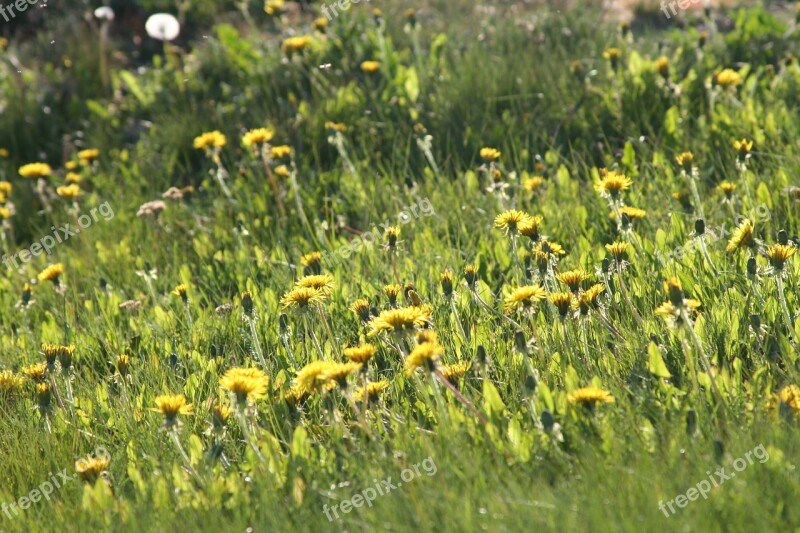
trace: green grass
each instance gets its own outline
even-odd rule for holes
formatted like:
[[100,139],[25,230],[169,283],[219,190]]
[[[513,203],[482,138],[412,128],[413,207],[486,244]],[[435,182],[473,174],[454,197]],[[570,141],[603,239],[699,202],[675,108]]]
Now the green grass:
[[[56,16],[15,20],[9,47],[0,53],[0,149],[0,178],[13,184],[5,206],[16,212],[1,225],[6,258],[106,203],[113,211],[44,254],[5,271],[0,283],[0,369],[15,373],[44,359],[42,343],[71,344],[76,348],[72,369],[52,368],[45,379],[58,391],[42,409],[31,379],[14,388],[0,378],[0,448],[3,452],[0,504],[16,501],[102,446],[111,457],[106,475],[95,483],[74,479],[11,519],[0,509],[0,530],[329,530],[656,530],[747,531],[798,528],[798,400],[773,401],[783,387],[798,383],[798,259],[787,260],[781,280],[786,313],[766,250],[784,238],[797,246],[800,150],[797,120],[800,69],[791,54],[799,41],[792,18],[757,7],[713,14],[720,28],[699,17],[659,29],[635,24],[629,37],[592,5],[569,11],[499,2],[491,13],[469,2],[433,2],[420,6],[417,26],[408,25],[401,3],[382,3],[383,19],[376,21],[366,3],[332,20],[324,34],[310,29],[317,8],[271,20],[253,3],[250,25],[235,4],[192,2],[180,41],[164,46],[146,37],[139,45],[120,21],[101,47],[99,27],[83,21],[85,6],[75,1]],[[444,354],[439,364],[472,363],[455,394],[423,368],[407,376],[402,359],[415,344],[413,337],[374,336],[350,307],[357,298],[368,298],[373,314],[391,308],[383,286],[412,283],[415,295],[399,294],[401,308],[417,297],[429,307]],[[351,375],[346,386],[312,394],[299,404],[285,400],[299,370],[316,360],[344,361],[340,348],[368,340],[379,349],[368,365],[368,380],[390,383],[367,411],[351,397],[365,376]],[[279,301],[305,273],[299,258],[312,251],[331,254],[382,223],[400,226],[399,246],[386,249],[386,237],[322,268],[335,284],[318,309],[283,309]],[[553,276],[580,267],[605,287],[596,309],[561,317],[545,299],[523,313],[505,311],[504,299],[517,285],[543,285],[550,292],[569,290]],[[211,432],[212,404],[228,401],[219,380],[231,367],[263,367],[271,379],[266,396],[247,409],[247,433],[232,414],[223,432]],[[514,241],[493,223],[508,208],[543,216],[541,233],[567,251],[540,270],[527,236]],[[611,204],[594,189],[602,167],[626,174],[634,183],[621,194],[624,204],[646,210],[646,216],[621,229],[610,216]],[[426,460],[436,467],[331,523],[324,511]],[[654,311],[668,299],[663,282],[677,277],[687,298],[703,302],[688,324],[672,326]],[[272,145],[291,145],[292,157],[265,164],[240,142],[247,129],[273,128]],[[720,466],[737,475],[667,518],[658,507],[709,478]],[[691,150],[706,229],[707,262],[693,233],[700,212],[674,156]],[[84,148],[100,149],[98,162],[78,168],[83,194],[74,200],[57,197],[70,161]],[[229,176],[230,201],[216,180],[217,165],[192,139],[212,129],[227,135],[218,163]],[[153,399],[165,393],[184,394],[195,410],[169,431]],[[587,385],[603,388],[616,400],[590,409],[569,403],[568,394]],[[170,186],[193,189],[153,218],[136,216],[142,203],[160,199]],[[740,214],[754,222],[752,245],[728,254],[727,246]],[[40,190],[17,169],[36,160],[54,168]],[[618,240],[631,244],[621,275],[609,261],[605,245]],[[289,57],[280,48],[286,36],[315,35],[307,49]],[[738,71],[742,84],[726,89],[710,82],[725,67]],[[755,144],[742,171],[732,141],[751,138]],[[245,290],[253,294],[256,343],[241,304]],[[64,264],[59,285],[36,278],[52,263]],[[469,263],[477,266],[479,303],[462,274]],[[503,155],[491,166],[479,156],[482,147],[496,147]],[[616,70],[602,53],[611,46],[622,50]],[[760,455],[740,472],[731,465],[755,450]],[[669,60],[669,77],[660,75],[653,62],[662,54]],[[338,149],[328,121],[346,124]],[[382,62],[376,75],[360,71],[365,59]],[[442,291],[441,274],[453,275],[454,295]],[[737,185],[729,201],[717,187],[723,180]],[[534,193],[522,185],[536,175],[545,179]],[[116,362],[122,353],[131,360],[124,376]],[[187,283],[187,305],[172,290]],[[407,224],[399,214],[416,206]],[[137,311],[119,306],[137,300]]]

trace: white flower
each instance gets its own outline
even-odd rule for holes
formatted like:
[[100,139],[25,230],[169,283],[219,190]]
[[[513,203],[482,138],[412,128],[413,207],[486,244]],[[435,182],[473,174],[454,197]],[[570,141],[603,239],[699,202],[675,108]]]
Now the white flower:
[[180,24],[176,18],[172,15],[164,13],[159,13],[150,16],[146,21],[145,28],[148,35],[152,38],[164,41],[172,41],[180,34]]
[[112,8],[107,6],[102,6],[95,9],[94,14],[95,17],[102,20],[110,21],[114,20],[114,12]]

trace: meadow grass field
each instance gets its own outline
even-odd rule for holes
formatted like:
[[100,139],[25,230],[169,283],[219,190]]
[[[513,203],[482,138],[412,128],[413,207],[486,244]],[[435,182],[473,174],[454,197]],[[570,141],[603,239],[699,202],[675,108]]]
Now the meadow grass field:
[[74,0],[18,9],[0,24],[0,208],[3,252],[0,286],[0,531],[783,531],[799,529],[800,319],[797,248],[800,244],[800,74],[795,6],[779,3],[662,14],[658,7],[638,8],[631,23],[610,19],[598,3],[433,1],[338,3],[167,1],[111,2],[106,8]]

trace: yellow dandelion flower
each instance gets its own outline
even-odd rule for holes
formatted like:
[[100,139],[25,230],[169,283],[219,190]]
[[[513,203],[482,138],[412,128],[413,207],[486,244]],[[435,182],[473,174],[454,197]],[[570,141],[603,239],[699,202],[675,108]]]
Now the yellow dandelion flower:
[[369,321],[371,309],[369,300],[363,298],[359,298],[350,306],[350,310],[354,313],[359,317],[361,321],[365,322]]
[[544,218],[540,215],[530,216],[518,223],[517,228],[520,234],[527,237],[533,241],[538,241],[540,234],[540,228]]
[[23,387],[25,383],[23,377],[20,376],[9,370],[0,371],[0,401],[9,399],[16,395]]
[[350,362],[340,363],[336,362],[332,363],[324,373],[324,377],[333,382],[337,383],[341,388],[345,388],[347,386],[346,379],[349,375],[360,371],[362,367],[361,363],[354,362]]
[[594,187],[597,192],[603,195],[607,195],[617,199],[621,192],[629,188],[633,183],[632,179],[624,174],[617,171],[602,169],[600,171],[600,179],[595,183]]
[[675,157],[675,162],[686,170],[691,170],[692,165],[694,156],[692,152],[687,151],[679,154]]
[[273,146],[270,150],[270,158],[274,160],[280,160],[285,158],[291,156],[293,151],[291,147],[287,145],[279,145],[277,146]]
[[622,52],[619,48],[611,47],[606,49],[603,53],[603,57],[608,60],[617,60],[622,57]]
[[288,389],[284,395],[284,399],[289,405],[294,406],[301,403],[305,401],[309,395],[309,393],[295,385]]
[[269,382],[269,378],[262,370],[255,368],[237,368],[229,369],[226,373],[220,380],[220,387],[230,392],[236,396],[237,404],[241,406],[246,404],[248,400],[252,402],[264,397],[267,392]]
[[86,166],[90,164],[94,161],[99,158],[101,152],[97,149],[86,149],[78,152],[77,156],[80,161],[82,165]]
[[329,296],[332,292],[334,287],[334,279],[332,275],[328,274],[321,274],[317,275],[308,275],[303,277],[296,281],[295,288],[305,288],[316,289],[325,296]]
[[188,284],[183,283],[176,286],[173,290],[171,294],[177,296],[179,296],[184,303],[188,301]]
[[0,181],[0,194],[1,194],[7,197],[11,195],[13,190],[13,186],[10,182],[6,181]]
[[418,331],[415,337],[416,344],[434,343],[438,343],[438,335],[436,331],[432,329],[424,329],[419,331]]
[[81,175],[74,172],[68,172],[65,177],[65,180],[67,184],[79,184],[83,179]]
[[408,356],[405,361],[404,367],[406,375],[410,376],[418,368],[424,366],[427,370],[432,371],[436,368],[437,363],[445,351],[441,346],[435,343],[424,343],[415,347]]
[[0,219],[6,219],[11,218],[14,214],[11,209],[4,207],[0,207]]
[[168,427],[175,425],[178,415],[191,415],[193,412],[193,405],[187,402],[184,395],[181,394],[177,395],[159,395],[154,400],[156,407],[149,410],[161,413],[165,418],[165,426]]
[[395,305],[399,295],[403,289],[401,285],[397,284],[388,284],[383,287],[383,291],[389,301],[391,305]]
[[353,400],[358,403],[362,402],[366,399],[368,401],[373,401],[382,392],[389,387],[390,383],[385,380],[374,382],[372,382],[356,390],[353,396]]
[[417,328],[423,327],[431,322],[432,308],[428,305],[391,309],[382,311],[379,316],[373,318],[370,323],[371,330],[367,336],[375,336],[384,332],[397,333],[412,331]]
[[51,281],[58,284],[60,276],[64,273],[64,267],[62,263],[57,263],[48,266],[42,271],[38,275],[38,279],[42,282]]
[[324,127],[326,129],[341,133],[347,131],[347,126],[342,123],[338,123],[331,121],[326,121]]
[[529,191],[534,192],[540,189],[545,183],[545,179],[540,176],[534,176],[523,181],[522,185],[523,189]]
[[212,423],[214,428],[219,431],[224,427],[232,412],[231,408],[227,405],[218,403],[213,406],[211,414],[212,416]]
[[297,391],[301,391],[306,394],[309,394],[323,390],[329,390],[337,385],[329,378],[329,372],[335,363],[328,361],[314,361],[304,366],[297,374],[295,378],[295,385]]
[[284,294],[280,301],[283,309],[288,309],[294,307],[301,309],[305,309],[311,305],[322,302],[326,296],[321,290],[315,288],[305,287],[296,288]]
[[682,310],[685,309],[690,313],[694,312],[702,306],[702,304],[699,300],[693,299],[684,299],[681,305],[676,305],[672,302],[665,302],[658,306],[654,312],[656,315],[666,319],[671,322],[675,322],[680,320],[682,314]]
[[316,251],[302,255],[300,259],[300,264],[304,267],[308,269],[315,269],[320,265],[324,255],[320,252]]
[[223,148],[227,143],[226,136],[217,130],[204,133],[194,139],[193,144],[194,148],[208,150],[214,148]]
[[379,71],[381,66],[380,62],[376,61],[367,60],[362,62],[360,66],[362,72],[369,74],[373,74]]
[[517,310],[531,308],[537,302],[547,297],[547,293],[543,287],[539,286],[522,286],[514,289],[505,299],[504,308],[507,313],[511,313]]
[[718,190],[723,193],[729,200],[732,196],[737,187],[736,184],[729,182],[725,181],[718,184]]
[[555,242],[544,240],[538,242],[534,249],[534,256],[537,262],[545,266],[551,259],[558,259],[558,256],[563,255],[566,253],[562,246]]
[[669,75],[669,60],[666,56],[661,56],[654,62],[654,66],[656,70],[662,77],[667,78]]
[[285,53],[290,54],[304,50],[312,41],[312,37],[308,35],[301,36],[290,37],[284,40],[282,44],[282,49]]
[[328,26],[329,22],[326,17],[317,17],[312,24],[312,28],[318,31],[324,32]]
[[561,317],[565,317],[568,313],[573,304],[574,296],[572,292],[566,292],[564,293],[551,293],[548,297],[551,302],[557,309]]
[[579,293],[577,298],[573,304],[578,309],[582,315],[586,315],[590,310],[599,308],[599,302],[598,300],[600,296],[605,290],[605,285],[601,283],[597,283],[588,289]]
[[267,15],[272,16],[279,15],[284,7],[284,0],[266,0],[264,6],[264,11]]
[[582,269],[571,270],[563,272],[556,275],[556,279],[560,282],[568,286],[573,292],[577,292],[583,282],[589,279],[590,277],[589,273]]
[[78,162],[74,161],[66,161],[65,166],[66,170],[71,171],[76,170],[78,167]]
[[47,370],[47,363],[35,363],[22,368],[21,373],[26,377],[32,381],[36,382],[40,382],[44,380],[46,376]]
[[740,74],[735,71],[731,69],[725,69],[715,75],[715,79],[717,84],[724,87],[732,87],[741,84],[742,80]]
[[51,175],[52,171],[51,167],[46,163],[37,162],[27,164],[20,167],[18,172],[22,177],[29,178],[36,178],[45,177]]
[[345,348],[343,351],[344,356],[352,362],[361,363],[366,363],[377,353],[377,349],[374,345],[367,343],[358,346]]
[[246,147],[250,147],[270,142],[274,135],[272,130],[267,128],[255,128],[257,129],[252,129],[245,133],[242,138],[242,144]]
[[90,456],[85,458],[79,459],[75,464],[75,468],[76,472],[84,482],[92,483],[99,478],[102,474],[106,472],[110,464],[110,458],[107,456],[102,456],[94,457]]
[[487,161],[495,161],[499,159],[502,155],[500,151],[494,148],[489,147],[485,147],[480,149],[480,157]]
[[58,195],[62,198],[67,199],[73,199],[78,197],[81,193],[81,187],[77,184],[74,183],[70,185],[61,186],[57,187],[56,191]]
[[471,362],[466,361],[462,361],[457,363],[448,365],[443,365],[439,370],[443,377],[452,382],[461,378],[464,377],[471,367]]
[[790,384],[782,388],[777,394],[773,394],[767,404],[767,409],[774,409],[778,407],[782,404],[787,406],[792,414],[796,415],[800,415],[800,387],[794,384]]
[[[621,215],[626,215],[630,220],[634,220],[644,218],[646,215],[646,211],[642,209],[630,206],[624,206],[619,209]],[[612,211],[608,216],[612,219],[616,219],[616,213]]]
[[627,254],[630,247],[629,243],[620,241],[616,241],[609,244],[605,244],[605,249],[613,258],[617,260],[621,260],[627,257]]
[[751,246],[753,243],[753,238],[754,228],[752,222],[748,219],[744,219],[734,231],[727,245],[726,250],[729,254],[744,247]]
[[779,271],[783,270],[784,264],[786,261],[796,254],[797,248],[792,245],[775,244],[767,248],[765,254],[768,258],[775,269]]
[[614,403],[615,399],[611,393],[605,390],[595,387],[585,387],[574,390],[568,394],[567,399],[570,404],[575,404],[588,405],[592,406],[599,403]]
[[527,222],[531,219],[531,215],[522,211],[516,210],[508,210],[499,214],[495,217],[494,224],[495,227],[503,229],[507,232],[516,230],[520,224]]

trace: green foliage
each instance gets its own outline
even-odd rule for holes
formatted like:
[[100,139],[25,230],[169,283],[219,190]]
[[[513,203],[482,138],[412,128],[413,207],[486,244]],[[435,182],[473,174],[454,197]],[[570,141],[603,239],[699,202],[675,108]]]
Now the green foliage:
[[[4,260],[68,223],[81,232],[10,268],[0,282],[0,372],[0,448],[5,453],[0,502],[12,502],[103,445],[112,459],[97,483],[76,478],[17,516],[0,515],[3,530],[409,530],[773,530],[797,526],[798,401],[790,385],[800,382],[796,342],[800,331],[797,256],[776,267],[775,243],[798,244],[798,64],[787,52],[796,48],[795,30],[766,8],[738,10],[730,31],[711,31],[702,47],[696,29],[626,33],[603,22],[597,5],[580,10],[438,1],[422,7],[413,24],[399,4],[352,6],[320,31],[311,9],[288,6],[270,18],[259,2],[129,2],[132,12],[166,10],[186,17],[177,42],[134,41],[123,4],[106,42],[83,2],[52,6],[58,17],[20,20],[8,48],[0,53],[0,179],[13,189],[2,197]],[[371,316],[420,301],[444,353],[439,361],[406,372],[408,354],[421,342],[411,334],[372,334],[350,305],[366,298]],[[309,362],[345,360],[341,348],[365,342],[378,348],[364,369],[298,399],[298,374]],[[658,504],[669,501],[762,444],[769,456],[667,519]],[[75,345],[73,365],[53,364],[45,378],[53,387],[49,405],[40,403],[32,378],[8,394],[4,382],[45,359],[45,344]],[[270,382],[239,411],[221,384],[226,372],[235,367],[262,368]],[[332,276],[332,287],[319,304],[299,309],[282,304],[298,279],[315,270]],[[344,512],[342,502],[429,459],[436,466],[366,505]],[[543,217],[536,239],[497,226],[495,217],[511,209]],[[154,402],[161,394],[182,394],[194,409],[170,428]],[[633,182],[616,196],[597,193],[605,169],[626,174]],[[543,285],[549,298],[515,307],[515,288]],[[726,250],[743,216],[753,222],[752,239],[733,251]],[[36,160],[52,165],[50,177],[22,178],[18,169]],[[244,143],[246,131],[269,127],[274,135],[265,148]],[[354,399],[358,387],[386,380],[386,387],[369,402]],[[219,130],[225,145],[194,148],[199,135]],[[303,50],[288,52],[283,41],[299,34],[313,37]],[[65,267],[57,283],[36,276],[55,262]],[[727,87],[717,83],[722,69],[735,70],[741,82]],[[572,288],[559,275],[579,269],[588,277]],[[615,261],[606,244],[627,242],[627,255]],[[215,426],[218,405],[230,404],[235,411]],[[95,162],[78,161],[86,147],[100,150]],[[692,151],[692,168],[678,166],[675,156]],[[77,199],[63,189],[68,179],[81,183]],[[754,142],[747,156],[732,146],[744,138]],[[401,229],[395,245],[385,233],[391,224]],[[80,217],[107,207],[86,227]],[[571,303],[560,316],[555,292]],[[314,251],[324,254],[319,266],[306,265]],[[403,286],[393,304],[385,286]],[[480,150],[488,146],[501,152],[495,161]],[[364,60],[380,62],[377,72],[362,68]],[[602,56],[612,46],[621,52],[613,61]],[[464,274],[474,264],[474,285]],[[334,522],[325,513],[339,504]],[[269,150],[284,144],[290,155]]]

